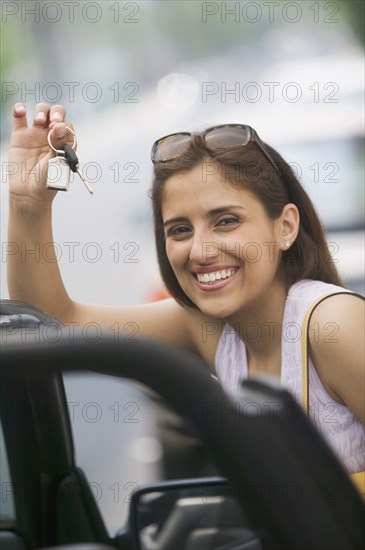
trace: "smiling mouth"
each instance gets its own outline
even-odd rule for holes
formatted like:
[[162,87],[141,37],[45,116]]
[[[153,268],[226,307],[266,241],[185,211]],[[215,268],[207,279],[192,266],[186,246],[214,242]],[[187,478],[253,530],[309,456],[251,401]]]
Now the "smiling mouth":
[[194,276],[200,284],[203,284],[208,286],[212,286],[218,282],[229,279],[234,276],[237,272],[239,268],[232,268],[228,269],[222,270],[209,273],[193,273]]

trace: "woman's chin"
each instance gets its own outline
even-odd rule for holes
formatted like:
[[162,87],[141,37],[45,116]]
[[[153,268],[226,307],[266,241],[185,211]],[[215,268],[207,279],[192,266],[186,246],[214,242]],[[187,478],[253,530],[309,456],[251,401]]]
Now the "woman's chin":
[[211,317],[218,319],[223,319],[227,318],[232,315],[233,315],[237,308],[219,300],[218,299],[215,303],[211,302],[212,303],[203,303],[203,301],[199,301],[195,304],[204,316]]

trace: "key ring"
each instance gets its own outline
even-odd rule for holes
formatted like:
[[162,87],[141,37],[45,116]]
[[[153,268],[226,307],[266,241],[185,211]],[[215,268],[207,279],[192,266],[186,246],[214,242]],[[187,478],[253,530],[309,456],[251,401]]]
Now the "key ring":
[[[47,140],[48,138],[48,143],[51,149],[59,155],[64,155],[64,151],[63,150],[59,150],[54,147],[53,146],[51,142],[51,135],[54,129],[53,127],[52,130],[48,133]],[[75,150],[77,145],[76,135],[75,133],[70,127],[66,126],[66,131],[70,132],[72,135],[74,140],[72,146],[71,146],[73,150]]]

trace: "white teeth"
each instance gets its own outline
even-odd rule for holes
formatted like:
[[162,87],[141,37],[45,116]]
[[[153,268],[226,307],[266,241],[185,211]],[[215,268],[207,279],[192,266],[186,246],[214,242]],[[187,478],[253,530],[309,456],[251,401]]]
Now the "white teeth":
[[202,274],[197,274],[197,277],[200,283],[212,283],[219,280],[228,278],[235,274],[237,270],[235,269],[229,269],[227,270],[223,270],[215,272]]

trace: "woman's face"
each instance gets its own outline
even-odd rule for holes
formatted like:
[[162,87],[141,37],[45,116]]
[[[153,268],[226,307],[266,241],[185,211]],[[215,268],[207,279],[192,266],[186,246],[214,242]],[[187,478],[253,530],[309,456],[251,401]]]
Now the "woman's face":
[[227,318],[238,313],[248,307],[252,308],[263,301],[268,292],[273,291],[273,283],[278,281],[279,246],[283,244],[280,235],[280,221],[269,219],[260,201],[249,191],[232,186],[217,169],[211,176],[206,174],[206,164],[202,163],[187,173],[174,175],[166,181],[163,194],[162,211],[166,241],[166,251],[169,262],[181,287],[185,293],[205,315],[218,318]]

